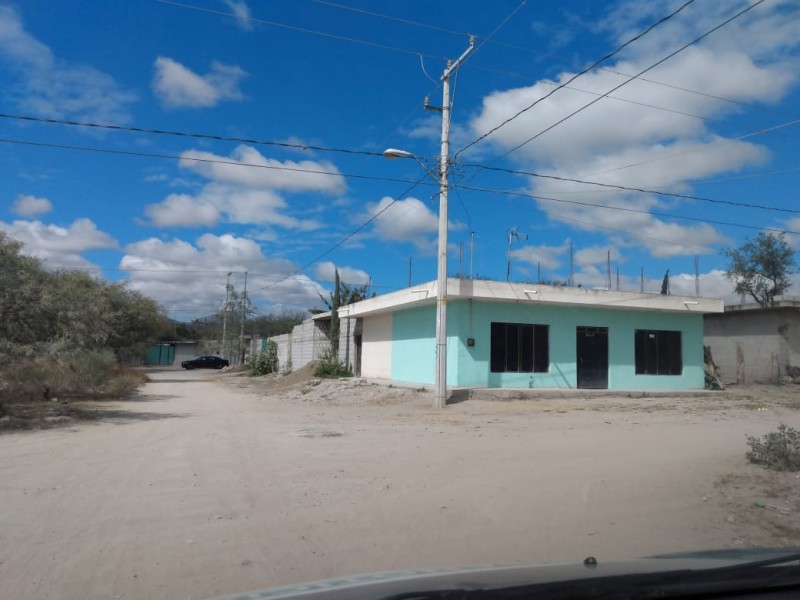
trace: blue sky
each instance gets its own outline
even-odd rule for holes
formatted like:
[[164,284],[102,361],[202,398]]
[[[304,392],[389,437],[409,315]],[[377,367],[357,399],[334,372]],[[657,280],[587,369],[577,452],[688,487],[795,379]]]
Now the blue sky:
[[[632,78],[754,3],[749,1],[696,0],[609,59],[542,100],[545,95],[678,8],[683,2],[416,1],[380,3],[357,0],[210,0],[113,2],[24,0],[0,5],[0,176],[0,226],[53,268],[88,269],[112,280],[123,279],[160,302],[176,318],[189,319],[213,312],[223,299],[226,273],[239,288],[246,270],[253,300],[262,312],[311,308],[330,287],[334,264],[349,283],[371,281],[378,294],[398,289],[414,283],[436,279],[437,185],[429,177],[410,189],[426,172],[414,159],[388,161],[379,155],[388,146],[411,151],[433,170],[439,149],[440,116],[422,109],[424,96],[441,105],[440,76],[446,62],[467,49],[469,32],[477,36],[476,50],[454,76],[449,271],[505,279],[508,229],[519,227],[512,254],[512,280],[567,280],[570,246],[574,249],[575,282],[587,287],[605,287],[608,256],[622,289],[638,291],[642,269],[647,291],[658,291],[664,271],[670,268],[673,293],[695,294],[694,265],[698,256],[702,295],[731,297],[721,251],[756,235],[760,228],[800,232],[800,143],[800,5],[793,1],[768,0],[638,77]],[[190,137],[19,120],[13,116],[202,134]],[[649,191],[645,192],[589,185],[586,181]],[[789,233],[786,240],[798,248],[800,235]],[[508,120],[479,143],[471,143]]]

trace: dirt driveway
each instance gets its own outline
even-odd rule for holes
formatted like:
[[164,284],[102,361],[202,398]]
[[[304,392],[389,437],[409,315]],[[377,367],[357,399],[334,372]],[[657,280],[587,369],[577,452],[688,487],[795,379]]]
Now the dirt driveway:
[[798,387],[753,389],[720,398],[566,398],[501,401],[468,400],[439,411],[430,408],[431,394],[349,382],[287,381],[282,385],[216,373],[161,371],[135,401],[98,405],[98,419],[49,430],[7,433],[0,436],[0,598],[200,598],[358,572],[439,566],[576,561],[591,555],[603,560],[709,548],[797,543],[798,480],[794,475],[772,476],[744,463],[745,433],[761,435],[783,422],[800,429]]

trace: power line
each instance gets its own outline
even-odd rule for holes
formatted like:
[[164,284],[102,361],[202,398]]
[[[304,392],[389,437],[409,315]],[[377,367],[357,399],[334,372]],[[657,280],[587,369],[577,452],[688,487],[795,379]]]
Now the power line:
[[673,219],[677,219],[712,224],[783,233],[788,233],[800,235],[800,232],[786,229],[780,229],[722,221],[683,216],[625,207],[612,206],[579,201],[555,198],[510,190],[506,190],[468,186],[461,184],[453,184],[454,187],[472,191],[531,198],[538,200],[562,203],[597,208],[650,215]]
[[446,57],[389,45],[332,33],[263,19],[250,16],[242,17],[229,12],[202,7],[173,0],[155,0],[160,3],[211,14],[267,25],[274,27],[318,36],[375,48],[407,54],[418,56],[423,56],[440,60],[446,60]]
[[[501,42],[464,31],[457,30],[396,16],[363,9],[327,0],[309,0],[315,3],[370,16],[430,30],[466,37],[473,35],[480,41],[542,57],[550,56],[554,52],[543,52],[517,45]],[[641,81],[713,99],[746,107],[750,107],[754,105],[721,96],[699,91],[646,78],[639,78]],[[495,69],[471,63],[471,68],[528,79],[528,75],[514,72]],[[620,98],[612,98],[614,99],[638,104],[649,107],[692,116],[706,120],[712,120],[703,117],[637,102]],[[633,76],[608,67],[600,67],[598,70],[626,77]],[[565,88],[594,94],[596,93],[568,86]]]
[[[473,35],[468,32],[456,30],[391,15],[363,9],[326,0],[311,0],[312,2],[366,15],[409,25],[434,31],[466,37]],[[516,45],[497,41],[490,39],[493,34],[487,36],[475,35],[475,38],[483,43],[490,43],[494,45],[528,53],[538,56],[544,57],[553,54],[550,52],[547,53]]]
[[252,293],[273,287],[294,276],[300,273],[304,270],[329,254],[349,240],[393,206],[401,199],[410,193],[414,188],[425,180],[428,176],[427,173],[408,188],[375,214],[356,228],[335,244],[287,276],[275,282],[259,288],[252,290]]
[[631,191],[690,200],[748,208],[796,214],[800,214],[800,210],[789,209],[764,205],[744,203],[727,200],[709,198],[684,194],[662,192],[658,190],[625,186],[552,175],[548,175],[526,171],[509,169],[484,165],[467,163],[461,166],[518,175],[523,175],[546,179],[589,185],[626,191]]
[[641,75],[646,73],[670,59],[679,53],[700,41],[713,33],[751,10],[766,0],[758,0],[710,30],[674,51],[650,66],[641,71],[635,76],[618,85],[602,95],[569,114],[503,154],[496,158],[494,162],[509,155],[519,149],[586,109],[595,104],[613,92],[623,87],[636,79]]
[[368,156],[381,157],[383,153],[360,150],[319,146],[309,144],[305,144],[224,136],[214,134],[145,128],[107,124],[46,118],[26,115],[0,113],[0,118],[24,121],[79,127],[94,128],[99,129],[172,136],[199,139],[203,139],[261,145],[295,149]]
[[498,33],[500,29],[506,25],[526,4],[528,0],[522,0],[489,35],[481,40],[473,52],[473,54],[478,51]]
[[614,50],[593,63],[589,66],[571,77],[566,81],[529,105],[480,136],[455,153],[454,158],[456,158],[462,153],[471,147],[475,145],[512,121],[578,78],[587,73],[602,63],[620,52],[628,46],[644,36],[655,28],[672,18],[688,6],[694,2],[694,0],[688,0],[667,16],[663,17],[640,33],[625,42]]
[[[588,174],[587,176],[599,175],[622,170],[655,162],[697,151],[699,148],[691,148],[686,150],[657,157],[643,161]],[[731,141],[737,141],[771,132],[800,123],[800,119],[794,119],[794,120],[778,125],[763,129],[758,129],[731,139]]]
[[242,162],[217,159],[211,159],[135,151],[130,151],[96,147],[49,143],[4,138],[0,138],[0,143],[3,143],[79,151],[140,157],[169,159],[247,167],[312,174],[398,183],[414,183],[414,180],[385,177],[311,169],[307,169]]

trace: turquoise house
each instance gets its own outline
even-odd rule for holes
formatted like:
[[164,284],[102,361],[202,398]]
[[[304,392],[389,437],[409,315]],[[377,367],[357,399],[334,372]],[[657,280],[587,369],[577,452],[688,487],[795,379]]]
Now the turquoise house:
[[[723,312],[723,301],[714,299],[477,280],[449,279],[447,294],[447,383],[450,388],[551,388],[633,390],[688,390],[704,388],[703,351],[703,314]],[[436,281],[422,285],[366,300],[342,308],[341,316],[357,320],[360,334],[356,339],[360,376],[416,384],[433,384],[435,364]]]

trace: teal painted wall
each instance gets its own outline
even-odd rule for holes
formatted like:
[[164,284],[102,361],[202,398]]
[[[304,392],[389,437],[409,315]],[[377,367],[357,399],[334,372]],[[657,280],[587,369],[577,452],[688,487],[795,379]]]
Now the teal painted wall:
[[[432,385],[434,381],[436,348],[435,338],[436,322],[436,306],[428,306],[419,308],[398,311],[392,314],[392,344],[391,371],[393,380]],[[461,338],[456,331],[448,331],[448,349],[447,382],[449,386],[464,385],[458,383],[457,379],[459,362],[457,353]],[[448,327],[453,321],[452,316],[448,315]]]
[[[703,362],[703,323],[701,313],[674,313],[544,305],[533,303],[499,303],[462,300],[448,303],[448,385],[460,387],[575,388],[577,379],[576,364],[576,326],[607,327],[609,331],[609,389],[647,390],[666,389],[702,389],[704,385]],[[435,306],[396,311],[393,320],[392,375],[394,380],[432,384],[434,379],[435,339]],[[490,373],[490,326],[491,322],[533,323],[549,325],[550,368],[548,373]],[[635,375],[634,334],[636,329],[677,330],[682,332],[683,373],[677,376]],[[467,345],[468,337],[476,340],[473,348]]]

